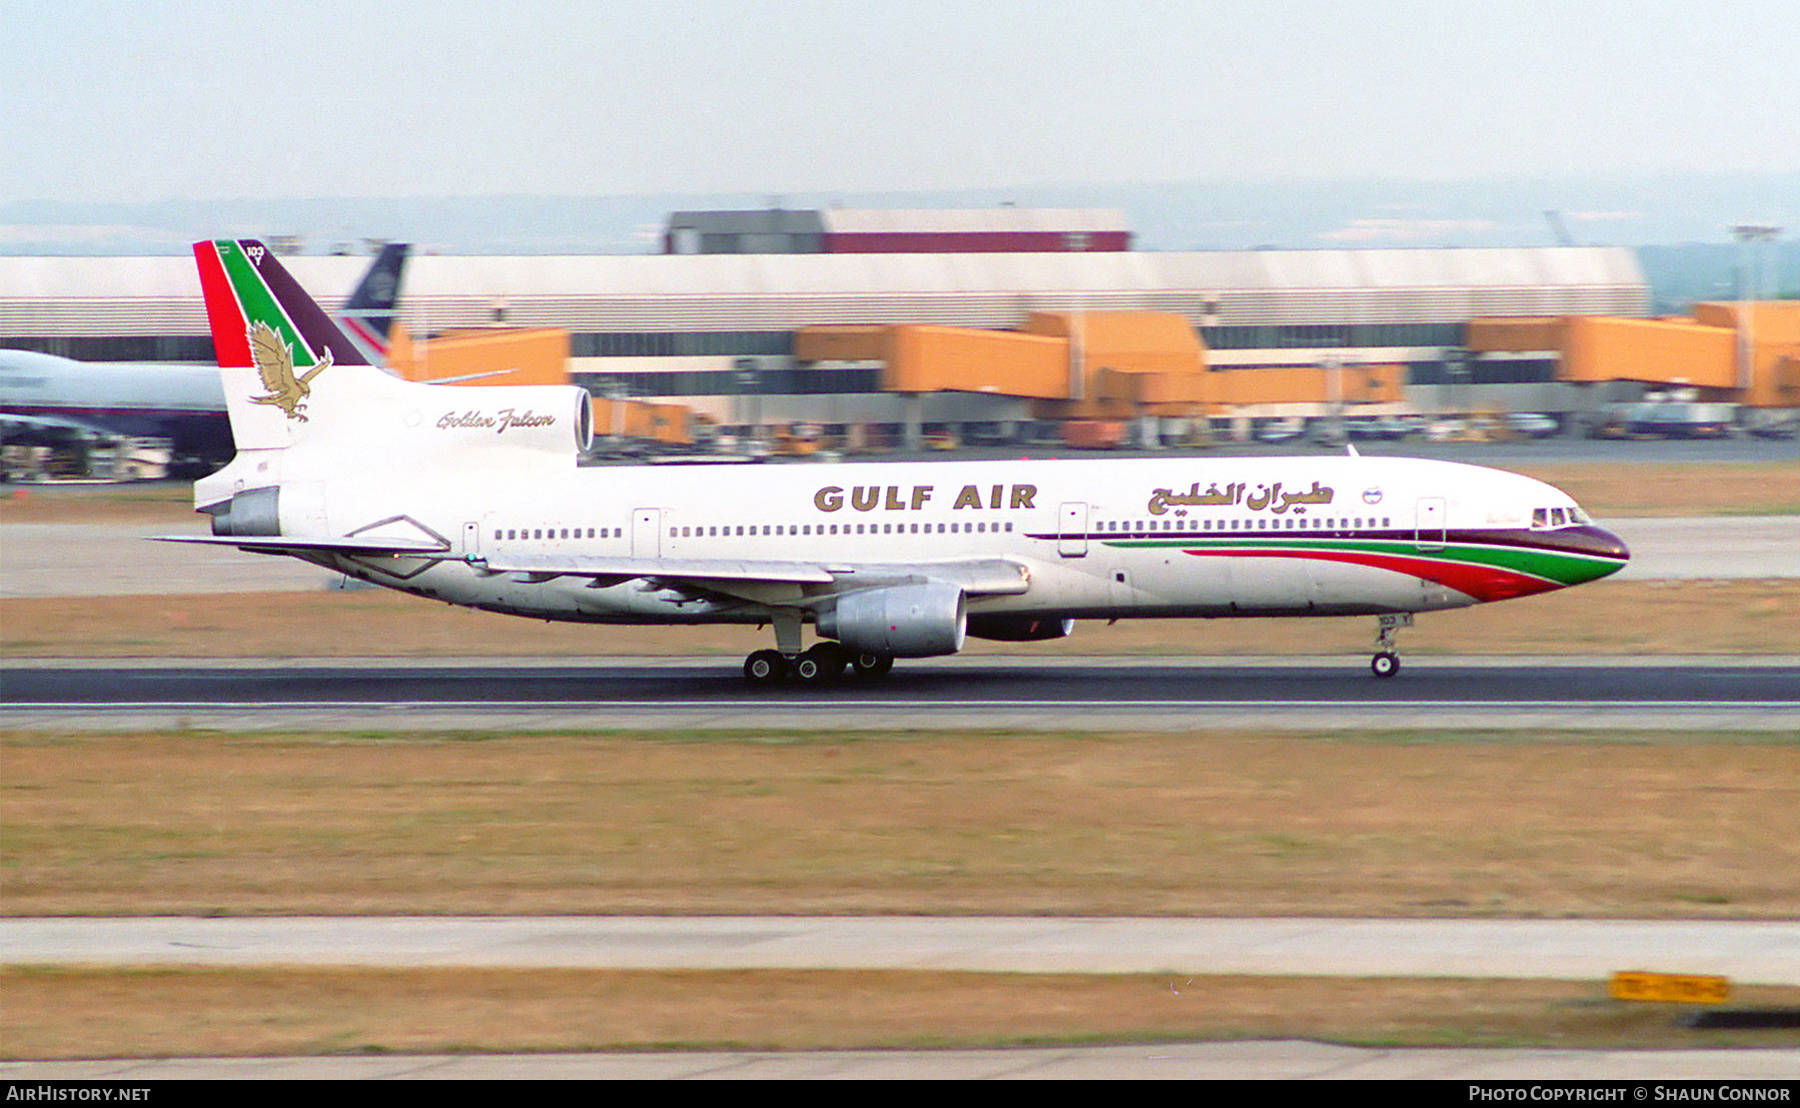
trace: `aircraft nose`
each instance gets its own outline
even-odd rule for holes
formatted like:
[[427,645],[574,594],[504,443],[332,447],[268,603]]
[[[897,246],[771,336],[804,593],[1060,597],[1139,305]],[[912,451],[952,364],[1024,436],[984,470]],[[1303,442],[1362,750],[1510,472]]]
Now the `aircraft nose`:
[[1559,546],[1571,553],[1580,554],[1596,560],[1599,570],[1595,578],[1607,576],[1623,568],[1630,559],[1629,549],[1622,539],[1613,532],[1597,526],[1588,525],[1556,532]]

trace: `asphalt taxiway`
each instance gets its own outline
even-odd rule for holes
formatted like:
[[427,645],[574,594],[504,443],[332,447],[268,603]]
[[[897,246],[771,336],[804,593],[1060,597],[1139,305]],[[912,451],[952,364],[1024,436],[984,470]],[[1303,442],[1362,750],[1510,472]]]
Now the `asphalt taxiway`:
[[967,972],[1604,980],[1614,971],[1643,969],[1730,977],[1737,984],[1800,986],[1800,921],[1753,921],[1494,919],[1265,919],[998,917],[603,916],[599,917],[0,918],[0,964],[443,967],[730,970],[919,970]]

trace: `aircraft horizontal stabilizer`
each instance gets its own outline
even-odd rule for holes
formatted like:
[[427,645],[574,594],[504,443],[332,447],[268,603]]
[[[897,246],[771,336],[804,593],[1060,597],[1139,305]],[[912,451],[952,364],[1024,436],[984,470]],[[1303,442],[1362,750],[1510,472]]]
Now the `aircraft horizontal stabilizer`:
[[154,541],[229,546],[249,551],[280,553],[328,552],[350,554],[426,555],[445,555],[448,549],[444,544],[424,539],[392,538],[388,537],[294,538],[279,536],[249,536],[180,535],[176,536],[153,536]]

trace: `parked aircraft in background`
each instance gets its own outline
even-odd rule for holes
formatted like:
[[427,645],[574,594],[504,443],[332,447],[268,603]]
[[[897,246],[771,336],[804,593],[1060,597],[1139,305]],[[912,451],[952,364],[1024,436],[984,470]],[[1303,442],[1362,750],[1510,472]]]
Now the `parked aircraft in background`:
[[[173,457],[218,465],[230,459],[234,448],[217,366],[203,363],[87,362],[28,351],[0,350],[0,419],[9,441],[55,434],[166,440]],[[384,365],[408,244],[386,244],[342,307],[340,318],[370,364]]]
[[543,619],[605,623],[772,624],[776,646],[749,655],[743,671],[755,683],[884,675],[895,659],[953,654],[971,636],[1015,642],[1062,638],[1079,618],[1369,615],[1380,618],[1373,673],[1388,678],[1400,668],[1393,634],[1415,614],[1550,591],[1607,576],[1627,563],[1626,547],[1556,488],[1509,472],[1437,461],[1328,455],[1274,458],[969,461],[709,468],[577,466],[591,436],[589,395],[575,386],[459,388],[405,382],[374,370],[269,252],[256,242],[216,241],[195,247],[239,455],[226,468],[196,484],[196,509],[211,516],[213,534],[176,539],[293,556],[377,584],[452,604]]

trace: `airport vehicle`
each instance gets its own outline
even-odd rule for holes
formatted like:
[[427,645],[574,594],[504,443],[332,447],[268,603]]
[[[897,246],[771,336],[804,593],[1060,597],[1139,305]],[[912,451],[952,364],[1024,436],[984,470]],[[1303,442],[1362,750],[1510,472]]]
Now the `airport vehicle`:
[[[55,449],[59,457],[68,457],[75,476],[99,476],[102,458],[146,439],[164,440],[173,458],[213,466],[227,462],[234,452],[218,368],[204,363],[84,362],[32,351],[0,350],[0,424],[5,426],[7,444]],[[408,244],[386,244],[337,315],[367,362],[383,366]]]
[[1552,437],[1560,431],[1560,425],[1555,418],[1542,413],[1530,412],[1508,413],[1505,419],[1505,426],[1509,432],[1524,437],[1534,439]]
[[[699,467],[580,466],[591,432],[590,397],[576,386],[457,388],[404,382],[372,369],[270,253],[252,241],[199,242],[195,249],[239,453],[229,466],[195,485],[196,509],[211,516],[213,534],[176,538],[300,558],[377,584],[448,603],[535,618],[608,624],[729,622],[772,625],[776,646],[749,654],[743,672],[755,684],[885,675],[896,659],[954,654],[969,636],[1020,643],[1061,637],[1081,618],[1376,615],[1380,625],[1372,672],[1390,678],[1400,669],[1394,636],[1413,614],[1544,592],[1604,577],[1626,564],[1626,547],[1553,486],[1502,471],[1427,460],[1328,455],[1271,458],[958,461]],[[803,650],[806,624],[821,641]]]

